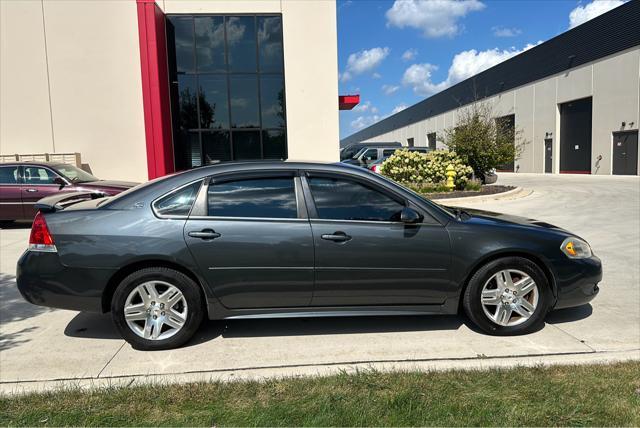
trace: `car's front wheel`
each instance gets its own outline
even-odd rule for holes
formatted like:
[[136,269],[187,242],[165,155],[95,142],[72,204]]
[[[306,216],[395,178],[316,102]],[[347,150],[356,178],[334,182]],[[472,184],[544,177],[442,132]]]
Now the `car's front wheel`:
[[169,349],[181,346],[193,336],[203,319],[203,303],[199,287],[192,279],[180,272],[168,268],[158,267],[141,269],[129,275],[120,283],[113,296],[111,307],[113,320],[124,339],[136,349],[143,350],[154,350]]
[[551,299],[551,293],[547,278],[538,265],[528,259],[520,257],[505,257],[490,262],[481,267],[471,278],[464,293],[463,300],[463,306],[468,317],[484,332],[495,335],[514,335],[528,333],[536,330],[541,327],[548,311]]

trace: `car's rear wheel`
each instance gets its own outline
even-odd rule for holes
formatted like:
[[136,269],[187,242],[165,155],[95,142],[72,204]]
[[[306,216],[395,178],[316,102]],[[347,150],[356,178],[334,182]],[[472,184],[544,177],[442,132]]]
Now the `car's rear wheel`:
[[127,276],[120,284],[114,294],[111,305],[112,316],[117,327],[124,339],[137,349],[144,350],[152,350],[169,349],[181,346],[193,336],[203,319],[203,302],[198,285],[186,275],[171,269],[158,267],[141,269]]
[[529,333],[540,328],[549,309],[551,298],[548,281],[544,273],[537,264],[528,259],[520,257],[505,257],[490,262],[481,267],[471,278],[464,293],[463,304],[467,316],[483,331],[495,335],[513,335]]

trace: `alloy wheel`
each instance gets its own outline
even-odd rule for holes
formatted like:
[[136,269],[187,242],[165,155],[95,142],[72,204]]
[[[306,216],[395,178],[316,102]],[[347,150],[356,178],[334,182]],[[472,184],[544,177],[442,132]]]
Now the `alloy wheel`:
[[124,317],[128,326],[134,333],[143,338],[154,341],[168,339],[180,331],[186,322],[188,310],[187,302],[182,292],[172,284],[162,281],[148,281],[135,287],[127,297],[124,307]]
[[540,294],[535,282],[529,275],[519,270],[507,269],[495,273],[484,285],[481,294],[481,302],[484,313],[494,323],[501,326],[515,326],[524,323],[533,315],[538,305]]

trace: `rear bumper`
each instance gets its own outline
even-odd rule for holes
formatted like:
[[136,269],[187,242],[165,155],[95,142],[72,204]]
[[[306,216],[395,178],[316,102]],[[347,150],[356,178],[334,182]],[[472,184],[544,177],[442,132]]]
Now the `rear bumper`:
[[115,271],[108,269],[76,268],[67,267],[61,264],[57,253],[51,253],[27,251],[21,257],[17,264],[17,287],[23,298],[32,304],[55,308],[81,311],[102,312],[102,296],[109,279]]
[[567,258],[560,266],[556,266],[557,270],[556,284],[557,286],[557,300],[554,308],[558,309],[578,306],[586,304],[595,298],[599,292],[598,284],[602,279],[603,274],[600,258],[593,256],[588,259],[571,260]]

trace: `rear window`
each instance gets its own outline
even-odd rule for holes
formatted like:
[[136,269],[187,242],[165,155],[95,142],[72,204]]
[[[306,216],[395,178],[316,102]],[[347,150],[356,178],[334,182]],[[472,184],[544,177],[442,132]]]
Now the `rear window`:
[[297,218],[297,209],[294,182],[292,177],[268,177],[270,178],[244,179],[211,184],[208,189],[208,216],[227,217],[274,218]]

